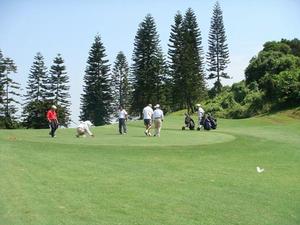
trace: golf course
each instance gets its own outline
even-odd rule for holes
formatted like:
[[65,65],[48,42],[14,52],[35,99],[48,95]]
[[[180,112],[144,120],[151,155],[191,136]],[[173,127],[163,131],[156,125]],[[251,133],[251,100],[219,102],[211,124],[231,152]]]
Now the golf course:
[[[183,123],[183,113],[179,112],[166,116],[161,133],[161,137],[148,137],[144,135],[144,126],[141,120],[128,122],[128,135],[118,135],[117,124],[91,128],[96,137],[75,138],[75,129],[58,129],[56,138],[50,138],[46,129],[0,130],[0,225],[130,225],[200,225],[225,225],[230,224],[253,225],[293,225],[300,224],[300,125],[299,108],[272,114],[240,120],[218,119],[218,129],[209,131],[197,131],[181,130]],[[264,169],[262,173],[257,172],[256,166]]]

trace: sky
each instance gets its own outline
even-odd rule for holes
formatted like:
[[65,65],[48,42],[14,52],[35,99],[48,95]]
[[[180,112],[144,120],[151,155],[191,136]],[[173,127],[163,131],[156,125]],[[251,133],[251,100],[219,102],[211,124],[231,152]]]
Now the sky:
[[[37,52],[41,52],[45,59],[46,67],[50,67],[56,55],[60,53],[65,61],[67,72],[70,78],[71,109],[72,120],[78,122],[80,111],[80,95],[82,94],[83,78],[89,51],[94,40],[95,35],[99,34],[104,45],[109,62],[112,66],[119,51],[123,51],[131,65],[134,40],[138,27],[147,14],[151,14],[155,19],[162,49],[165,55],[167,54],[171,26],[174,22],[174,16],[179,10],[183,15],[189,7],[194,10],[202,38],[202,44],[205,54],[207,50],[207,44],[213,7],[216,1],[211,0],[98,0],[0,0],[0,48],[4,56],[13,59],[19,70],[11,78],[20,83],[23,89],[22,94],[26,93],[26,87],[30,68]],[[225,86],[244,79],[244,71],[248,64],[250,59],[258,53],[266,41],[278,41],[283,38],[287,39],[300,38],[300,0],[219,0],[223,13],[223,18],[229,49],[231,63],[228,66],[227,71],[232,79],[221,81]],[[212,86],[212,81],[208,81],[208,86]]]

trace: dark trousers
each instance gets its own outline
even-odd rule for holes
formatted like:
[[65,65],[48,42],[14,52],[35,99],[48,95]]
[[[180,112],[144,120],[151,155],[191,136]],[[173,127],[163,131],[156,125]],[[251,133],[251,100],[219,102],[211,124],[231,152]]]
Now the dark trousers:
[[50,130],[50,134],[53,138],[55,135],[55,131],[57,130],[58,126],[57,122],[53,120],[50,122],[50,126],[51,132]]
[[[124,132],[125,133],[127,133],[127,129],[126,125],[125,120],[124,118],[120,118],[119,121],[119,133],[122,134]],[[122,128],[123,130],[123,131],[122,133]]]

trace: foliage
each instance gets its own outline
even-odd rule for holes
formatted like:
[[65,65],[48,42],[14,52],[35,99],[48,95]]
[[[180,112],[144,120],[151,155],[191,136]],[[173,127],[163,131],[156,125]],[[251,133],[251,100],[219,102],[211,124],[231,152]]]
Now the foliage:
[[29,128],[39,129],[44,128],[48,128],[49,126],[47,119],[47,112],[50,108],[53,103],[52,101],[42,100],[38,100],[40,101],[32,101],[27,104],[24,108],[24,114],[26,114],[26,116],[23,121],[23,123],[24,127]]
[[94,41],[90,50],[84,77],[84,81],[83,92],[81,99],[81,109],[80,120],[91,120],[94,125],[102,125],[110,123],[110,115],[112,111],[111,107],[111,103],[112,99],[110,86],[109,73],[109,69],[108,60],[105,59],[106,55],[105,53],[105,49],[102,43],[99,35],[96,35]]
[[295,38],[292,40],[282,39],[281,42],[286,43],[288,46],[289,44],[289,46],[291,50],[291,54],[292,54],[296,56],[300,57],[300,40],[296,38]]
[[181,14],[177,13],[174,20],[175,22],[171,29],[169,51],[171,80],[173,96],[173,107],[175,111],[181,108],[187,108],[188,112],[193,112],[195,103],[199,100],[203,100],[206,95],[206,87],[204,79],[204,68],[202,42],[200,30],[199,30],[195,14],[190,7],[186,12],[184,18],[182,18]]
[[64,61],[60,54],[58,54],[53,61],[53,65],[51,67],[50,71],[50,75],[48,79],[49,95],[47,99],[52,100],[54,104],[60,107],[59,114],[60,121],[59,119],[59,121],[61,125],[68,126],[70,122],[70,109],[69,109],[71,104],[70,99],[69,88],[70,90],[69,81],[69,76],[67,75],[66,68],[64,64]]
[[246,69],[245,73],[246,79],[246,83],[248,84],[254,81],[258,82],[261,89],[265,87],[261,79],[265,77],[266,76],[271,76],[275,74],[279,74],[280,72],[289,70],[293,70],[300,67],[300,58],[290,54],[285,54],[279,51],[261,51],[258,55],[257,57],[252,58],[249,65]]
[[169,41],[170,42],[169,46],[168,55],[170,60],[169,65],[169,71],[171,79],[170,78],[171,94],[171,99],[172,110],[176,111],[185,107],[185,102],[183,89],[182,85],[183,73],[183,67],[182,63],[183,59],[183,31],[182,27],[183,17],[179,11],[174,18],[174,25],[171,26],[171,31]]
[[23,107],[23,126],[27,128],[34,128],[39,129],[48,127],[48,122],[46,118],[46,114],[48,110],[53,104],[57,106],[58,118],[60,124],[67,127],[69,123],[70,117],[69,107],[70,105],[69,87],[68,85],[69,79],[65,70],[64,60],[62,58],[60,54],[58,54],[53,61],[50,71],[50,76],[45,65],[44,59],[41,53],[38,52],[34,59],[35,60],[31,68],[27,83],[27,93],[24,95],[25,99],[25,103]]
[[112,104],[113,110],[116,114],[119,106],[122,106],[126,108],[130,107],[132,90],[131,83],[132,81],[129,76],[129,68],[127,60],[123,52],[119,52],[116,58],[112,72],[111,84],[111,88],[113,100]]
[[133,57],[132,59],[133,63],[132,67],[133,85],[132,103],[131,108],[132,111],[141,115],[143,107],[150,103],[154,104],[159,103],[163,106],[166,100],[165,94],[166,74],[166,66],[162,51],[159,42],[159,37],[156,30],[156,25],[153,17],[150,14],[145,17],[144,21],[140,23],[137,33],[135,37],[134,46]]
[[217,94],[222,90],[221,78],[229,79],[230,78],[227,73],[224,72],[230,62],[229,57],[229,53],[228,46],[226,42],[226,37],[225,30],[223,22],[223,14],[219,2],[216,2],[213,11],[213,15],[211,19],[211,24],[209,33],[208,44],[207,63],[209,68],[208,69],[209,73],[207,79],[217,79],[214,85],[215,90]]
[[20,104],[17,98],[17,97],[21,96],[20,95],[18,91],[20,88],[20,84],[16,82],[11,78],[12,74],[16,74],[17,68],[13,60],[9,58],[4,58],[0,49],[0,118],[2,126],[0,126],[0,127],[7,128],[12,129],[10,128],[15,128],[17,123],[16,121],[17,117],[16,115],[17,111],[17,105],[19,105]]
[[34,58],[35,61],[34,61],[32,66],[31,67],[30,72],[27,83],[27,88],[26,86],[27,92],[25,96],[24,96],[26,101],[30,103],[30,102],[34,101],[38,101],[46,99],[49,95],[49,90],[47,85],[48,83],[48,74],[47,69],[45,65],[44,58],[40,52],[38,52]]
[[48,124],[45,113],[46,113],[47,109],[46,105],[49,104],[46,102],[52,90],[48,86],[49,79],[47,69],[45,65],[44,58],[39,51],[34,58],[34,61],[29,73],[26,90],[27,89],[25,96],[24,94],[25,99],[25,103],[23,107],[23,123],[25,127],[30,128],[47,128]]
[[222,88],[221,92],[215,97],[206,101],[204,105],[205,111],[210,112],[214,114],[219,117],[228,118],[244,118],[253,116],[270,110],[269,106],[265,102],[265,93],[259,90],[256,83],[251,83],[251,85],[246,86],[245,81],[240,81],[242,82],[235,83],[230,87],[226,86]]
[[283,71],[278,74],[275,75],[272,80],[273,82],[270,89],[267,91],[269,91],[268,95],[273,95],[276,100],[279,104],[284,104],[282,103],[293,105],[300,105],[300,68],[296,70],[287,71]]
[[246,83],[249,85],[254,82],[258,83],[258,88],[264,92],[265,96],[264,100],[266,105],[272,105],[272,108],[295,106],[300,104],[299,99],[300,88],[299,83],[300,59],[298,55],[300,47],[300,42],[298,39],[288,40],[282,39],[280,43],[275,41],[265,43],[263,50],[259,52],[258,56],[251,59],[250,63],[245,72],[246,78]]

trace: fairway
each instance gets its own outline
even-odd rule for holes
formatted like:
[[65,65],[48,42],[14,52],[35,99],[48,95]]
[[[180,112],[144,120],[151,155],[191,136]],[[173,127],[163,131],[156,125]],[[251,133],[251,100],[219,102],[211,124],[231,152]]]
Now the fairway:
[[[85,225],[150,225],[154,224],[173,225],[225,225],[229,224],[252,225],[292,225],[300,224],[300,120],[291,116],[290,111],[256,118],[237,120],[219,119],[217,130],[208,131],[182,131],[183,116],[176,115],[166,116],[160,138],[144,136],[143,121],[128,122],[128,135],[118,135],[117,125],[92,128],[96,138],[75,138],[75,129],[58,129],[56,138],[50,138],[47,130],[0,130],[0,225]],[[256,171],[257,166],[266,169],[261,174]]]

